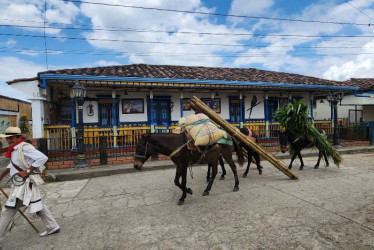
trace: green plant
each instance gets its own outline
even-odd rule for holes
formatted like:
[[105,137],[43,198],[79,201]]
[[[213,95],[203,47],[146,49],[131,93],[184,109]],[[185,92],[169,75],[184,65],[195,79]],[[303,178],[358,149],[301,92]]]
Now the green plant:
[[21,113],[19,120],[19,127],[22,133],[26,135],[27,138],[30,132],[29,124],[29,120],[27,116],[28,115],[22,114]]
[[276,110],[275,115],[281,125],[294,134],[296,138],[307,138],[311,141],[320,149],[326,151],[327,155],[332,157],[335,165],[339,166],[342,160],[340,155],[327,139],[326,135],[319,132],[308,120],[309,110],[308,105],[304,104],[301,100],[295,100],[294,102]]

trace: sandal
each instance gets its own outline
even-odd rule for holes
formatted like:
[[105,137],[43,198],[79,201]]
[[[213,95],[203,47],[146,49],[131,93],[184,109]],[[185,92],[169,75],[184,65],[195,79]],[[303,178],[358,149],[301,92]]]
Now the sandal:
[[60,231],[60,227],[58,226],[56,226],[56,227],[52,229],[48,229],[48,230],[40,234],[40,237],[48,236],[52,234],[58,233]]

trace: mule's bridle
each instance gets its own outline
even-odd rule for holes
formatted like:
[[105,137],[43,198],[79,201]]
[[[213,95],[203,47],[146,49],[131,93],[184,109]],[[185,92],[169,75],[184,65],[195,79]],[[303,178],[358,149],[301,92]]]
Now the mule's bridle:
[[148,140],[146,143],[144,155],[145,156],[134,154],[135,157],[146,159],[147,157],[146,158],[148,144]]

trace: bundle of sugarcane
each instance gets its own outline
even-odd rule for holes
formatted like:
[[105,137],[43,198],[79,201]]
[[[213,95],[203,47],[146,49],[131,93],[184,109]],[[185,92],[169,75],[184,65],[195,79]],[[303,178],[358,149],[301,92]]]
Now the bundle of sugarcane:
[[281,126],[285,127],[287,130],[291,131],[293,135],[297,138],[306,138],[315,144],[318,149],[326,151],[327,156],[332,157],[335,165],[339,167],[339,165],[342,161],[341,156],[328,140],[326,135],[319,132],[308,120],[309,110],[307,105],[302,102],[302,100],[295,100],[294,102],[276,110],[275,115],[279,122]]
[[201,112],[208,116],[211,120],[219,125],[226,130],[227,133],[236,138],[251,148],[258,153],[267,160],[274,166],[279,170],[292,179],[298,179],[298,176],[290,170],[281,162],[277,160],[274,156],[270,154],[253,141],[249,140],[246,136],[241,133],[239,129],[233,126],[224,119],[218,115],[205,104],[201,100],[195,96],[189,100],[189,103],[193,109],[197,112]]

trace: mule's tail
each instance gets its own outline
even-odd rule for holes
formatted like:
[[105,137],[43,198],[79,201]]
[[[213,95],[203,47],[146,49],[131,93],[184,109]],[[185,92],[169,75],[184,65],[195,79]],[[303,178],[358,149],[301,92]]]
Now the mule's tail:
[[239,140],[233,137],[233,139],[234,149],[237,154],[239,166],[242,167],[244,163],[244,155],[242,149],[240,145],[241,145]]

